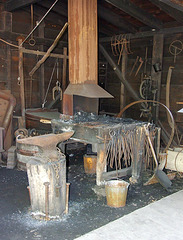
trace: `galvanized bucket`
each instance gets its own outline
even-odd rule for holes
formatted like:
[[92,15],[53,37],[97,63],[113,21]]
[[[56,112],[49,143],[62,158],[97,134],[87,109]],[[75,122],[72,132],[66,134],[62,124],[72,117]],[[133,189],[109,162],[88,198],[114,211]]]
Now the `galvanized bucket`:
[[106,181],[105,188],[107,201],[107,205],[111,207],[119,208],[120,207],[124,207],[126,204],[127,193],[128,189],[129,183],[122,180],[111,180],[107,182]]

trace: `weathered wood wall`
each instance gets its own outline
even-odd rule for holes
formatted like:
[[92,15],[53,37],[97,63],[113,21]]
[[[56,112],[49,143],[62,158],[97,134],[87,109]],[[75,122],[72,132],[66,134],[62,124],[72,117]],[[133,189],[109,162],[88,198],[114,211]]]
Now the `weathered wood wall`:
[[[26,108],[33,108],[40,107],[43,102],[49,81],[55,64],[56,58],[50,57],[44,64],[44,69],[42,68],[38,69],[33,76],[32,81],[29,75],[29,73],[36,64],[43,56],[36,55],[24,53],[23,64],[25,88],[25,104]],[[19,75],[18,68],[19,57],[18,48],[13,47],[6,44],[1,41],[0,44],[0,88],[5,89],[7,88],[11,90],[12,94],[16,97],[17,103],[15,110],[15,115],[19,115],[21,111],[20,102],[20,88],[18,84],[18,79]],[[1,22],[0,27],[0,37],[8,42],[18,46],[18,40],[20,37],[23,41],[31,30],[31,22],[29,10],[28,8],[27,11],[18,10],[12,13],[6,12],[1,12],[0,15]],[[44,24],[40,25],[40,27],[34,32],[33,36],[36,41],[35,46],[31,46],[28,39],[23,45],[26,49],[43,51],[46,52],[53,42],[65,23],[64,21],[59,21],[59,24],[53,24],[45,20]],[[52,89],[55,85],[57,80],[58,75],[58,80],[62,83],[63,59],[58,58],[58,64],[55,69],[49,91],[47,99],[48,103],[52,101]],[[52,53],[63,54],[63,48],[67,46],[67,31],[66,31],[60,42]],[[41,18],[36,15],[34,17],[34,24]],[[59,110],[60,110],[62,104],[58,104]],[[44,84],[41,82],[44,77]],[[32,82],[32,92],[31,89],[31,80]]]
[[[172,74],[170,90],[170,109],[176,119],[176,112],[179,107],[175,102],[183,101],[183,94],[182,96],[183,88],[183,78],[182,73],[183,55],[183,51],[176,57],[176,61],[174,64],[174,56],[170,55],[169,48],[170,44],[175,40],[183,40],[183,34],[173,34],[175,35],[164,36],[163,58],[162,67],[161,89],[160,102],[165,104],[166,92],[166,85],[168,69],[172,65],[174,68]],[[128,55],[128,60],[127,67],[126,78],[136,92],[139,94],[139,89],[143,72],[144,72],[144,62],[142,67],[136,77],[135,73],[139,65],[139,61],[131,75],[130,76],[130,72],[135,61],[137,56],[138,56],[145,60],[146,46],[148,50],[147,75],[151,76],[153,72],[156,79],[156,74],[152,68],[152,60],[153,38],[151,37],[148,38],[136,39],[131,40],[131,49],[133,52],[133,54]],[[116,97],[113,99],[105,99],[105,108],[106,112],[118,113],[120,110],[119,98],[120,94],[120,81],[113,69],[109,66],[107,77],[107,90]],[[139,119],[140,113],[140,105],[134,105],[127,111],[127,115],[136,119]],[[167,123],[167,119],[165,111],[161,106],[159,112],[159,119],[165,123]],[[113,57],[117,65],[118,58],[112,55],[111,47],[110,44],[104,44],[106,51]],[[129,102],[135,101],[126,89],[126,104],[131,103]],[[100,54],[101,61],[106,61],[104,57]],[[118,67],[121,68],[120,64]]]
[[[170,109],[176,118],[176,112],[179,107],[176,103],[178,101],[183,101],[182,93],[183,87],[182,73],[183,55],[183,51],[178,55],[174,64],[174,58],[169,52],[169,45],[173,40],[183,40],[183,34],[164,35],[163,61],[162,64],[161,92],[160,101],[165,104],[165,92],[167,75],[169,66],[174,66],[172,74],[170,96]],[[50,58],[44,63],[44,68],[38,70],[33,76],[33,85],[30,105],[30,86],[31,80],[29,76],[29,73],[41,57],[24,53],[24,76],[25,84],[26,106],[27,108],[34,107],[41,107],[46,89],[48,85],[55,62],[55,58]],[[20,114],[20,95],[19,86],[17,85],[18,79],[18,49],[1,42],[0,43],[0,88],[2,89],[9,88],[17,100],[17,104],[15,110],[15,115]],[[18,45],[18,38],[24,39],[30,31],[31,29],[30,9],[26,11],[18,10],[12,13],[4,12],[0,12],[0,37],[13,44]],[[136,92],[139,93],[139,89],[141,81],[141,76],[144,69],[144,63],[136,77],[134,72],[137,70],[137,66],[131,76],[129,74],[137,56],[141,57],[144,61],[145,57],[146,46],[148,49],[147,75],[151,75],[153,70],[152,67],[152,60],[153,40],[152,36],[147,38],[137,39],[131,39],[131,49],[133,54],[128,55],[126,78]],[[45,21],[41,31],[37,29],[34,34],[36,41],[36,46],[30,46],[27,41],[24,45],[27,49],[46,51],[51,45],[64,24],[64,20],[60,19],[57,24]],[[103,102],[101,110],[108,112],[117,113],[120,111],[120,94],[121,84],[113,69],[108,64],[108,69],[106,85],[106,90],[114,96],[114,99],[108,99],[102,100]],[[66,32],[54,52],[56,53],[63,54],[63,47],[67,46],[67,34]],[[139,119],[140,113],[139,106],[135,105],[127,112],[127,116]],[[161,106],[159,116],[159,117],[162,122],[167,123],[165,111]],[[110,45],[104,44],[104,47],[113,58],[117,65],[118,57],[113,57]],[[134,100],[127,90],[125,90],[126,105]],[[62,71],[63,59],[59,59],[59,80],[62,81]],[[56,72],[55,73],[50,88],[51,89],[54,87],[57,79]],[[99,51],[99,61],[107,62],[103,56]],[[52,93],[50,89],[48,96],[48,102],[52,100]],[[44,84],[45,88],[43,91],[41,82],[43,77],[44,74]],[[36,15],[33,20],[36,21],[41,18]],[[121,69],[121,62],[118,67]],[[65,44],[61,42],[65,40]],[[67,81],[68,79],[68,72],[67,74]]]

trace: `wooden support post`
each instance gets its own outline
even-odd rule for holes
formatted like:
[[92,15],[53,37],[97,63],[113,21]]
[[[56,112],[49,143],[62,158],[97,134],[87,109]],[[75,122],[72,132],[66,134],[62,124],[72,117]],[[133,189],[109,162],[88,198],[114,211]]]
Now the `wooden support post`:
[[[152,61],[152,68],[151,75],[152,81],[154,84],[154,86],[157,90],[157,95],[155,100],[159,102],[160,101],[161,89],[161,79],[162,73],[161,71],[155,72],[153,65],[157,63],[159,63],[162,68],[163,53],[164,39],[164,35],[162,34],[155,34],[153,38],[153,44]],[[159,104],[157,104],[156,109],[153,115],[154,115],[155,124],[156,123],[157,123],[159,115]]]
[[12,31],[12,13],[10,12],[4,11],[0,13],[0,30],[5,31],[13,32]]
[[[5,11],[4,11],[0,13],[0,30],[2,30],[2,32],[6,31],[10,31],[8,32],[12,33],[12,13]],[[6,45],[6,59],[7,61],[6,74],[5,78],[7,82],[6,81],[6,85],[7,89],[11,91],[11,47],[8,45]]]
[[132,177],[130,179],[131,183],[137,183],[141,180],[140,179],[142,168],[143,158],[144,154],[144,150],[145,148],[141,147],[144,145],[145,137],[145,132],[143,128],[144,127],[138,127],[134,133],[134,139],[135,137],[134,143],[134,147],[132,151],[134,151],[131,153],[135,156],[133,156],[133,160],[131,164],[132,168]]
[[63,113],[67,115],[71,115],[72,117],[73,113],[73,96],[71,95],[63,94]]
[[[41,65],[40,78],[39,87],[41,96],[40,101],[41,99],[41,103],[43,103],[45,95],[45,82],[44,77],[45,79],[44,65]],[[44,30],[45,26],[44,22],[39,26],[38,31],[39,29],[39,36],[40,38],[44,38]],[[42,44],[40,47],[40,51],[43,51],[44,53],[44,47]]]
[[88,82],[94,83],[98,84],[98,49],[97,44],[98,46],[97,29],[97,0],[68,0],[68,16],[69,26],[68,30],[69,36],[68,34],[69,54],[69,77],[70,83],[74,84]]
[[62,82],[62,88],[63,92],[64,92],[67,86],[66,78],[67,64],[67,50],[66,46],[63,50],[63,56],[64,54],[63,63],[63,67]]
[[[122,75],[123,79],[126,79],[127,66],[127,62],[128,56],[126,50],[123,50],[122,59]],[[120,101],[120,110],[124,108],[126,104],[125,103],[125,87],[123,83],[121,81],[121,86]]]
[[106,162],[104,161],[105,159],[105,155],[104,144],[98,144],[97,147],[97,158],[96,173],[96,184],[99,186],[103,184],[102,181],[102,176],[103,172],[107,171],[106,170]]
[[[67,66],[67,50],[66,46],[63,50],[63,56],[64,54],[63,63],[62,80],[62,92],[64,93],[65,90],[67,86],[66,78]],[[63,111],[63,99],[62,102],[61,111]]]
[[9,45],[8,44],[6,48],[7,50],[7,55],[6,53],[7,57],[7,86],[8,90],[12,91],[10,90],[12,90],[11,87],[11,49]]
[[20,46],[22,42],[22,39],[20,39],[18,40],[19,48],[19,78],[20,90],[20,94],[21,108],[22,120],[23,126],[21,127],[25,127],[25,96],[24,81],[23,64],[23,56],[22,47]]

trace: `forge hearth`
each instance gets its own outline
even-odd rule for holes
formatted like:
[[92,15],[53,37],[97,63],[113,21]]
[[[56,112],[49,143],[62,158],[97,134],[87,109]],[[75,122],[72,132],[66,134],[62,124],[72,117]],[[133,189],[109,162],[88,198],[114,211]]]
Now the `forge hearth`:
[[69,85],[65,91],[65,94],[70,95],[71,102],[72,106],[72,115],[80,111],[89,112],[87,113],[93,112],[97,114],[98,114],[98,110],[99,98],[112,98],[113,96],[107,92],[97,84],[90,84],[84,83],[86,84],[69,84]]
[[[51,121],[53,133],[58,133],[70,131],[75,131],[71,139],[77,141],[92,145],[92,152],[97,153],[96,180],[96,185],[102,185],[105,181],[116,177],[116,171],[107,172],[108,165],[107,163],[107,159],[110,160],[110,166],[116,168],[115,163],[115,158],[118,162],[118,177],[123,177],[127,175],[131,175],[131,182],[135,183],[139,181],[141,173],[142,166],[145,162],[149,163],[150,162],[148,154],[145,154],[148,149],[146,142],[146,138],[144,128],[148,124],[130,119],[115,118],[107,116],[101,116],[93,114],[94,113],[88,114],[83,112],[79,112],[67,120],[63,114],[59,120],[55,119]],[[149,128],[150,134],[155,134],[155,130],[152,124]]]

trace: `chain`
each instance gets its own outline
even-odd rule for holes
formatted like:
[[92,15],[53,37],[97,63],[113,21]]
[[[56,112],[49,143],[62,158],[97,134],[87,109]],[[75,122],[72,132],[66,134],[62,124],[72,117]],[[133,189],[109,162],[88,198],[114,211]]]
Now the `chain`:
[[[47,157],[49,156],[44,156],[44,159],[48,160],[46,161],[52,164],[51,165],[55,173],[55,174],[57,181],[57,185],[59,182],[59,175],[61,168],[59,161],[54,161],[53,158]],[[64,155],[58,147],[57,148],[58,158],[63,157],[61,156],[65,156]],[[37,155],[36,153],[36,157],[43,159],[43,154],[38,153]]]

